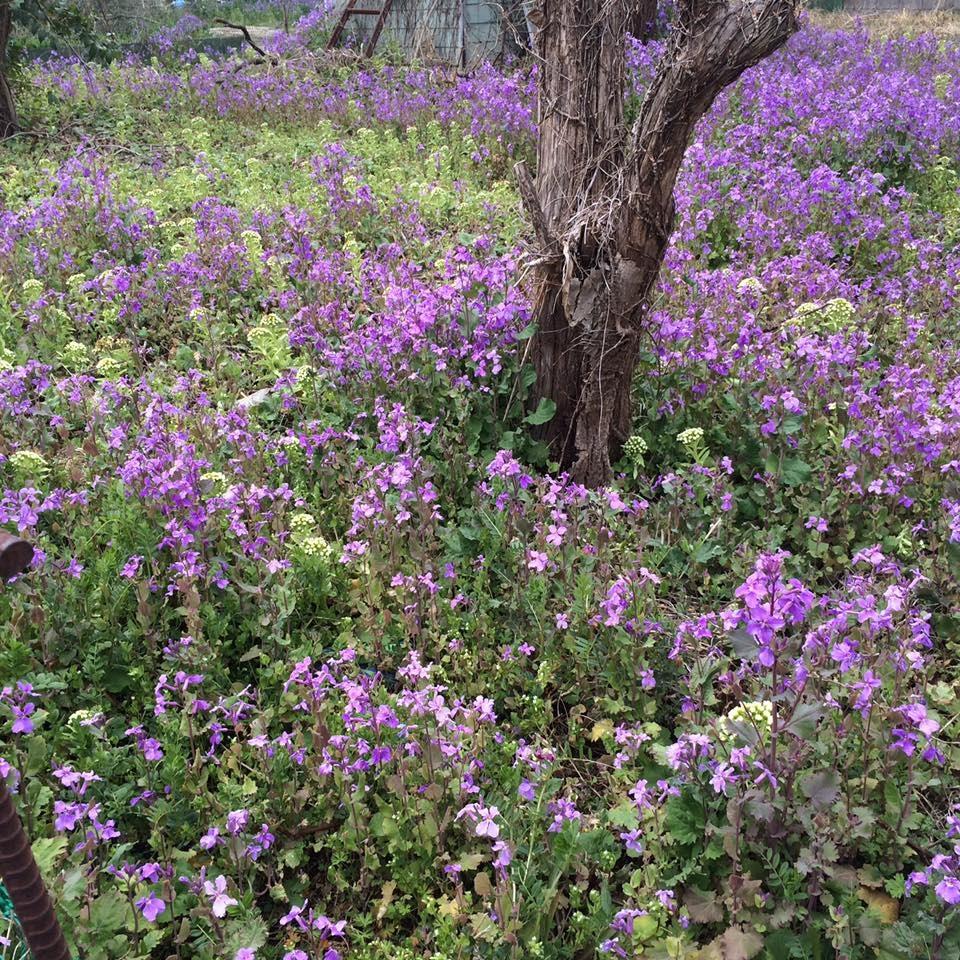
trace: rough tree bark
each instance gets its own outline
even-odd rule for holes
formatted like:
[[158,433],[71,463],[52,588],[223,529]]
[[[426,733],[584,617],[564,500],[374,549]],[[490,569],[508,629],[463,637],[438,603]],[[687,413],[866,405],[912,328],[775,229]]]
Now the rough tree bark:
[[17,116],[13,94],[6,76],[6,67],[7,45],[12,28],[12,10],[10,4],[0,0],[0,140],[10,136],[19,129]]
[[540,0],[536,41],[540,75],[538,165],[535,184],[521,163],[517,171],[523,200],[537,235],[534,359],[537,371],[536,398],[554,400],[557,412],[539,434],[551,447],[552,454],[577,482],[596,487],[611,479],[611,458],[616,458],[631,426],[630,388],[639,353],[645,309],[658,277],[674,222],[674,184],[694,129],[720,91],[751,66],[784,44],[797,25],[798,0],[679,0],[678,16],[664,55],[631,129],[626,128],[623,111],[625,89],[624,38],[636,0]]
[[658,8],[657,0],[634,0],[627,24],[627,32],[638,40],[646,42],[654,38]]

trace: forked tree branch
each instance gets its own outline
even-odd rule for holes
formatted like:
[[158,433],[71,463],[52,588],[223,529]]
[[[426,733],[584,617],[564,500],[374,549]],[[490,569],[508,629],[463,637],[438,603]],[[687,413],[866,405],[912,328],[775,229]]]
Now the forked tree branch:
[[743,72],[782,46],[797,27],[798,1],[793,0],[682,0],[680,19],[654,79],[644,98],[632,132],[632,153],[640,183],[648,181],[655,166],[669,178],[661,185],[672,191],[677,173],[694,128],[723,89],[740,77]]
[[[782,46],[798,26],[798,0],[681,0],[678,21],[631,132],[624,183],[625,202],[620,215],[619,254],[646,271],[652,261],[659,262],[673,225],[673,192],[680,167],[696,126],[721,91],[751,67]],[[643,299],[649,296],[652,282],[637,293]]]
[[784,44],[797,25],[798,0],[679,0],[679,17],[631,128],[624,118],[626,26],[638,0],[539,0],[540,23],[537,40],[540,75],[538,162],[535,198],[522,168],[517,171],[524,203],[541,246],[534,309],[538,326],[533,349],[536,371],[535,399],[552,399],[556,413],[538,436],[577,482],[594,487],[610,481],[612,460],[631,429],[631,388],[645,316],[673,228],[675,183],[696,126],[722,90],[751,66]]

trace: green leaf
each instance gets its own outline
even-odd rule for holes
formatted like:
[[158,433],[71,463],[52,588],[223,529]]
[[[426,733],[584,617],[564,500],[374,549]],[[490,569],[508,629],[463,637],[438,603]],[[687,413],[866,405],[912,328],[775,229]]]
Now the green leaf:
[[889,895],[895,899],[902,899],[905,895],[905,880],[902,874],[899,874],[886,880],[884,884],[884,888]]
[[635,805],[629,801],[625,801],[608,812],[607,817],[608,822],[613,826],[625,829],[635,829],[638,825],[638,817]]
[[898,816],[903,806],[903,801],[901,793],[896,783],[892,779],[888,779],[884,782],[883,789],[888,815],[894,816]]
[[539,403],[535,411],[526,417],[524,422],[530,425],[541,425],[550,421],[554,416],[556,412],[556,402],[548,398],[542,398]]
[[823,714],[823,708],[817,704],[808,703],[799,705],[788,722],[781,729],[801,739],[810,739],[815,731],[817,722]]
[[705,829],[704,811],[695,798],[687,794],[672,799],[667,803],[666,828],[671,835],[679,844],[686,845],[697,843],[702,843]]
[[89,910],[91,931],[97,938],[105,938],[105,935],[114,933],[125,928],[129,913],[129,907],[125,900],[115,891],[109,891],[92,901]]
[[27,774],[35,774],[45,767],[47,755],[46,744],[42,737],[35,735],[30,738],[28,745],[27,764]]
[[129,667],[121,664],[113,664],[105,671],[102,682],[103,686],[109,693],[120,694],[129,689],[132,685],[132,681]]
[[803,427],[804,419],[802,415],[796,414],[789,414],[783,420],[780,429],[784,434],[791,435],[800,431]]
[[226,950],[225,956],[232,956],[242,947],[252,948],[257,951],[267,943],[268,931],[262,918],[256,915],[249,915],[238,919],[231,919],[228,924],[225,938]]
[[69,840],[64,836],[49,838],[39,838],[33,842],[32,847],[33,854],[41,873],[46,879],[54,875],[59,860],[66,850]]
[[781,473],[781,479],[786,486],[796,486],[809,481],[812,474],[812,469],[806,462],[798,458],[792,458],[784,460]]
[[536,332],[537,328],[536,322],[530,322],[517,336],[517,340],[527,340],[533,337]]
[[399,831],[396,823],[392,817],[388,812],[378,812],[371,818],[369,827],[371,832],[374,836],[387,838],[396,836]]
[[694,887],[687,890],[684,895],[683,900],[692,920],[697,923],[720,923],[724,917],[724,912],[721,899],[715,892],[702,890]]
[[837,770],[824,770],[805,777],[800,784],[801,789],[815,807],[825,807],[831,804],[836,798],[839,792],[840,779]]
[[731,631],[728,636],[734,654],[741,659],[751,661],[756,660],[759,654],[759,648],[757,642],[754,637],[742,628],[738,628]]
[[658,933],[659,929],[659,923],[655,917],[648,914],[635,918],[633,932],[635,937],[642,942],[648,940]]
[[498,939],[499,935],[499,929],[486,913],[476,913],[469,916],[473,936],[480,940],[490,943]]
[[732,926],[707,946],[702,955],[710,960],[750,960],[763,949],[763,938],[753,930],[738,926]]
[[804,956],[803,949],[803,944],[799,936],[787,930],[776,930],[767,936],[764,943],[764,948],[767,956],[772,960],[789,960],[796,956]]
[[717,541],[707,541],[697,545],[693,553],[693,561],[699,564],[705,564],[714,557],[723,552],[723,547]]
[[78,900],[86,888],[86,878],[81,868],[74,868],[64,874],[60,890],[60,898],[65,902],[70,903]]

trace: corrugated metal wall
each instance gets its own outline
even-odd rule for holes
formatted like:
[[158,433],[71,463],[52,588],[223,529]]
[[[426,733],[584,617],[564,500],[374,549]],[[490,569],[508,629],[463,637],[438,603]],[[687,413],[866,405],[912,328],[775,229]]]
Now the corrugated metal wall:
[[[511,0],[394,0],[378,49],[391,45],[399,46],[407,56],[430,60],[439,59],[455,65],[471,66],[483,60],[498,60],[519,49],[518,41],[525,42],[526,28],[521,1]],[[368,37],[376,18],[371,16],[351,17],[347,24],[346,37]],[[381,0],[362,0],[365,8],[379,7]],[[339,15],[348,0],[341,0],[335,13]]]

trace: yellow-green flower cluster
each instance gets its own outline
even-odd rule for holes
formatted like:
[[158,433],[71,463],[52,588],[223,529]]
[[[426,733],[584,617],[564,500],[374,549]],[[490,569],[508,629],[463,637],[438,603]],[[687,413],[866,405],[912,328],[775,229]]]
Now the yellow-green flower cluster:
[[826,326],[833,331],[838,331],[850,325],[855,318],[855,309],[852,303],[844,298],[835,298],[830,300],[825,304],[823,312],[826,319]]
[[106,380],[112,380],[121,377],[126,371],[126,365],[122,360],[112,356],[105,356],[98,360],[96,366],[97,375]]
[[30,478],[35,479],[41,479],[47,475],[49,468],[45,459],[41,454],[31,450],[19,450],[10,455],[9,462],[18,477],[24,479]]
[[699,446],[703,442],[704,434],[703,428],[694,427],[686,429],[678,434],[676,438],[679,443],[685,447],[692,448]]
[[36,278],[29,278],[22,284],[21,291],[27,303],[35,303],[42,295],[44,288],[43,282]]
[[82,286],[88,281],[85,275],[81,273],[77,273],[69,276],[66,282],[66,285],[69,292],[75,296],[80,294]]
[[248,260],[255,269],[260,265],[260,259],[263,253],[263,243],[260,234],[254,230],[248,229],[241,232],[241,238],[246,249]]
[[218,495],[226,490],[229,483],[228,479],[222,472],[216,471],[208,471],[201,474],[199,479],[204,486],[214,495]]
[[72,713],[68,718],[67,722],[69,726],[79,726],[85,723],[95,720],[102,715],[102,711],[91,709],[80,709]]
[[306,557],[325,565],[333,558],[334,550],[332,546],[326,539],[319,535],[312,535],[304,538],[297,543],[297,549]]
[[363,246],[357,238],[352,232],[346,231],[340,247],[343,254],[349,259],[351,271],[356,279],[359,281],[362,275],[363,261]]
[[118,337],[110,336],[104,336],[97,340],[94,346],[95,352],[99,355],[105,354],[126,349],[127,344],[124,340]]
[[759,296],[765,293],[765,288],[762,282],[757,277],[747,277],[740,281],[737,288],[738,292],[742,293],[749,292],[755,293]]
[[286,273],[283,260],[275,255],[270,255],[266,260],[265,264],[269,281],[279,288],[286,282]]
[[717,729],[720,740],[729,741],[735,737],[734,724],[745,726],[757,732],[762,740],[771,732],[773,712],[773,701],[765,700],[741,703],[729,711],[727,715],[719,719]]
[[635,464],[642,464],[644,456],[648,450],[648,445],[642,436],[638,435],[631,435],[625,443],[623,449],[624,456]]
[[116,270],[108,269],[98,275],[97,280],[104,292],[111,294],[115,292]]
[[291,533],[295,540],[309,535],[316,525],[315,519],[311,514],[304,512],[299,512],[292,515],[290,519],[290,525]]
[[895,541],[895,547],[898,554],[905,559],[910,557],[914,552],[915,547],[910,524],[904,524]]
[[71,340],[66,344],[61,353],[61,359],[65,367],[71,370],[75,371],[83,369],[88,366],[90,361],[89,352],[85,344],[79,341]]
[[855,309],[852,303],[844,298],[834,298],[823,304],[815,303],[805,303],[800,305],[795,312],[794,319],[810,327],[823,332],[835,333],[849,326],[855,318]]
[[290,527],[295,557],[312,566],[326,566],[334,558],[334,548],[324,537],[316,533],[316,520],[311,514],[304,512],[293,513],[290,519]]
[[[284,463],[301,465],[306,461],[306,456],[298,438],[294,435],[286,435],[277,439],[277,448],[274,452],[274,457],[278,463]],[[304,391],[302,381],[299,376],[294,386],[295,394],[302,395]]]
[[271,313],[263,316],[259,324],[248,331],[247,338],[252,348],[259,354],[268,370],[274,374],[290,367],[292,363],[292,356],[289,344],[289,335],[286,323],[280,316]]

